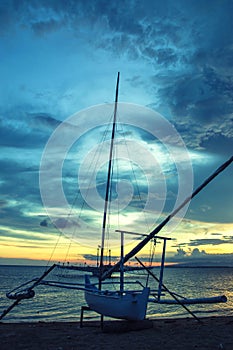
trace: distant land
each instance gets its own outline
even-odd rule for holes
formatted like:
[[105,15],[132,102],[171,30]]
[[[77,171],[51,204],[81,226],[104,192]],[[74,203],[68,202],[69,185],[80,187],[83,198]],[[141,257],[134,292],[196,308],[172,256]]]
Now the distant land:
[[[14,258],[0,258],[0,265],[12,265],[32,266],[44,266],[48,265],[48,261],[46,260],[36,260],[32,259]],[[52,263],[54,263],[54,261],[49,262]]]
[[[47,260],[35,260],[31,259],[13,258],[0,258],[0,266],[45,266],[50,265],[54,263],[59,263],[56,261],[50,261],[49,264]],[[166,268],[233,268],[233,266],[231,263],[227,264],[222,263],[220,264],[209,263],[207,265],[206,262],[201,263],[198,261],[197,263],[193,262],[181,263],[178,262],[173,264],[171,263],[167,264],[165,263]],[[81,264],[77,264],[77,263],[74,265],[83,265],[83,263]],[[161,266],[155,266],[155,268],[159,268]]]

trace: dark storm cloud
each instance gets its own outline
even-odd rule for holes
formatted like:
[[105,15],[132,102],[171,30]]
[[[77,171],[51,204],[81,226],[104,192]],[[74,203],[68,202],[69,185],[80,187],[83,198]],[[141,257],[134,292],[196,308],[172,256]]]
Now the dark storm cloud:
[[225,136],[220,133],[213,134],[212,137],[210,134],[209,136],[202,139],[200,143],[200,146],[206,148],[204,149],[208,149],[211,153],[216,154],[228,155],[233,148],[233,138],[231,134],[233,129],[230,124],[232,124],[233,126],[233,119],[231,118],[230,117],[228,131],[225,132],[229,134],[229,138]]
[[[28,148],[31,146],[36,147],[36,140],[35,136],[30,133],[28,133],[28,130],[15,128],[10,126],[4,126],[0,128],[0,145],[2,146],[17,147],[24,148]],[[41,144],[42,138],[40,135],[40,139],[37,144]]]
[[61,29],[62,24],[61,22],[53,19],[51,19],[47,21],[42,21],[34,23],[31,24],[31,27],[35,34],[39,35],[39,36],[47,34],[51,32],[53,32],[59,30],[60,27]]
[[175,126],[182,136],[189,147],[207,149],[208,145],[214,143],[216,132],[219,136],[218,149],[211,152],[222,150],[232,137],[232,118],[228,117],[232,110],[232,83],[231,64],[233,55],[231,31],[232,23],[233,3],[229,1],[206,1],[204,5],[194,1],[165,1],[161,2],[121,1],[117,2],[97,1],[50,1],[22,1],[18,4],[11,0],[7,6],[2,5],[2,11],[5,15],[1,26],[6,27],[10,25],[10,12],[17,17],[14,22],[30,28],[38,35],[49,35],[64,28],[71,30],[74,37],[79,38],[87,32],[95,32],[96,36],[89,36],[89,41],[96,46],[120,56],[127,54],[132,60],[143,60],[152,64],[152,71],[151,76],[154,81],[154,95],[157,101],[155,107],[162,110],[165,105],[170,109]]
[[16,238],[22,240],[30,240],[30,239],[34,241],[44,241],[48,239],[46,235],[44,237],[37,235],[34,231],[33,236],[30,232],[26,233],[14,232],[11,231],[11,232],[0,229],[0,234],[1,240],[4,238]]
[[45,219],[40,222],[40,226],[47,227],[48,227],[48,223],[46,219]]
[[199,248],[195,248],[192,250],[188,252],[181,248],[179,248],[174,256],[167,257],[166,261],[173,263],[184,266],[193,266],[191,267],[200,266],[228,266],[232,267],[233,265],[233,254],[209,254],[204,250],[199,250]]
[[39,122],[39,126],[44,126],[48,129],[54,129],[60,125],[61,123],[62,122],[58,120],[52,116],[47,113],[28,113],[29,117],[31,120],[31,125],[34,129],[37,128],[38,130],[38,124]]
[[[25,212],[29,203],[21,199],[20,202],[14,199],[8,201],[4,208],[2,208],[1,213],[1,225],[7,227],[9,224],[12,229],[21,230],[30,229],[30,231],[38,231],[38,227],[36,227],[35,223],[36,221],[40,222],[38,218],[32,215],[28,216]],[[5,237],[8,233],[7,229],[5,230]],[[32,202],[29,204],[32,205]],[[11,235],[11,233],[8,234]]]
[[97,257],[96,255],[90,254],[85,254],[83,255],[84,259],[94,261],[96,261]]
[[25,149],[34,149],[46,143],[47,140],[52,131],[60,124],[60,121],[54,118],[50,115],[46,113],[30,113],[30,108],[26,106],[27,107],[19,107],[17,106],[12,109],[13,110],[2,112],[0,116],[0,145],[9,147],[13,148],[15,147]]
[[[196,256],[202,254],[202,255],[206,255],[206,254],[205,250],[199,250],[199,248],[194,248],[192,251],[189,247],[209,246],[210,245],[214,246],[218,246],[224,244],[232,244],[233,242],[233,237],[231,236],[223,236],[221,235],[223,237],[219,238],[208,238],[192,239],[188,242],[186,242],[175,244],[172,246],[178,248],[177,250],[176,257],[190,256]],[[189,251],[188,254],[185,250],[188,246],[191,251],[191,255]],[[218,235],[220,234],[211,234],[214,235]]]
[[[39,204],[35,202],[39,196],[35,196],[36,200],[34,198],[26,199],[22,197],[11,197],[9,194],[9,199],[5,201],[5,205],[0,209],[1,215],[1,223],[0,236],[4,241],[8,238],[12,238],[26,240],[35,240],[37,241],[48,240],[48,233],[47,229],[48,225],[45,225],[46,220],[41,221],[41,217],[34,212],[35,208]],[[49,234],[57,234],[57,230],[51,224],[49,227]]]
[[35,184],[38,179],[38,166],[33,166],[28,163],[26,164],[9,159],[0,160],[1,173],[0,177],[4,184],[2,187],[2,194],[8,195],[13,194],[16,196],[20,194],[23,195],[24,193],[33,194],[34,192],[34,188]]
[[3,207],[7,206],[8,202],[5,200],[1,199],[0,202],[0,208]]
[[[210,184],[195,198],[191,202],[189,207],[188,216],[190,219],[199,220],[206,222],[213,222],[232,223],[232,196],[228,194],[232,192],[233,187],[232,176],[232,166],[230,166],[225,172],[221,174]],[[204,180],[208,178],[213,171],[218,168],[221,163],[219,155],[212,168],[210,172],[208,165],[206,168],[204,165],[204,160],[201,166],[194,168],[195,172],[194,177],[195,181],[194,188],[197,188]],[[225,156],[223,159],[226,160]]]
[[[11,244],[13,243],[9,244],[3,243],[1,241],[1,246],[8,247],[12,247],[23,248],[34,249],[38,249],[38,245],[26,245],[25,246],[22,244]],[[0,258],[1,260],[3,259],[1,258]],[[10,258],[9,261],[11,260]],[[25,239],[24,237],[23,239]],[[38,244],[38,242],[36,243]]]
[[1,194],[4,199],[1,209],[1,225],[10,226],[11,228],[19,230],[26,229],[34,232],[38,231],[39,219],[36,215],[28,214],[33,212],[36,207],[41,207],[40,195],[38,185],[38,166],[33,166],[12,160],[8,159],[0,160],[0,167],[1,169],[0,180],[3,185],[1,187]]
[[201,239],[189,240],[191,241],[187,244],[190,246],[195,246],[210,245],[214,245],[229,244],[233,243],[233,237],[226,237],[222,239]]
[[[8,185],[11,186],[13,182],[15,185],[15,187],[19,186],[20,184],[16,182],[15,183],[13,181],[15,179],[21,180],[23,185],[25,185],[25,177],[31,177],[33,183],[34,181],[34,176],[37,176],[38,172],[38,167],[39,166],[35,165],[36,166],[30,165],[30,162],[24,164],[15,160],[10,159],[5,158],[7,159],[0,159],[1,174],[1,178],[4,182],[5,186],[5,190],[6,194],[9,189]],[[26,184],[29,185],[29,183]]]
[[[83,257],[84,259],[96,262],[97,258],[97,255],[89,254],[84,254]],[[119,259],[119,256],[111,256],[111,259],[116,260],[114,259]],[[106,259],[108,258],[107,256]]]

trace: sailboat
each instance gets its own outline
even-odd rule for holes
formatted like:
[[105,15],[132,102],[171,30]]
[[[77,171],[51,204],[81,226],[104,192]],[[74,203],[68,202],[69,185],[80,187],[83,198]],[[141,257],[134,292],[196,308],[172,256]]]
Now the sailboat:
[[116,121],[118,101],[119,83],[120,74],[118,71],[116,90],[114,109],[111,138],[106,186],[102,227],[101,252],[100,256],[99,277],[99,283],[98,288],[90,282],[89,276],[85,275],[85,299],[88,306],[94,311],[103,315],[121,319],[134,320],[141,320],[145,318],[146,314],[148,299],[150,292],[150,287],[145,287],[140,290],[124,290],[124,282],[123,249],[124,251],[123,242],[124,231],[121,232],[121,258],[122,264],[120,264],[120,289],[117,291],[102,290],[102,279],[104,272],[104,247],[107,217],[108,213],[108,207],[111,189],[111,177],[113,162],[113,153],[115,133],[117,120]]
[[[112,159],[114,143],[117,110],[120,72],[118,72],[117,80],[113,122],[112,127],[112,132],[109,156],[108,170],[106,186],[104,210],[102,226],[102,239],[99,282],[98,287],[90,282],[90,278],[86,275],[85,284],[85,300],[90,309],[102,315],[120,319],[133,320],[143,320],[146,316],[146,312],[150,294],[150,287],[144,287],[139,290],[126,290],[124,282],[124,263],[137,254],[167,223],[170,219],[204,187],[205,187],[210,180],[207,181],[204,185],[199,188],[176,209],[155,229],[148,235],[144,234],[145,238],[133,249],[124,257],[124,234],[128,232],[121,230],[115,230],[121,233],[121,257],[118,263],[106,271],[103,270],[104,243],[105,235],[107,211],[111,188]],[[120,288],[116,291],[102,290],[102,282],[103,280],[119,269],[120,271]],[[159,303],[162,289],[163,284],[163,276],[166,242],[169,238],[156,236],[164,241],[164,245],[161,266],[160,278],[158,281],[159,285],[156,300],[149,300],[151,301]],[[226,301],[225,297],[216,298],[212,299],[212,302],[221,302]],[[179,303],[179,299],[176,298],[173,293],[170,293],[174,300]],[[138,260],[138,262],[148,271],[148,269]],[[130,232],[130,234],[137,234],[139,233],[134,233]],[[207,302],[211,302],[209,297]],[[202,299],[203,303],[207,301]],[[149,272],[156,279],[150,271]]]
[[[107,225],[107,220],[109,204],[111,200],[111,176],[113,164],[113,152],[117,120],[118,97],[120,73],[118,73],[117,79],[113,118],[107,175],[105,196],[102,223],[102,230],[100,259],[100,263],[98,267],[98,283],[93,283],[88,275],[85,275],[85,280],[83,284],[48,280],[47,277],[60,264],[55,264],[51,266],[39,277],[22,284],[6,294],[8,298],[14,300],[14,303],[7,308],[0,316],[0,320],[24,299],[29,299],[35,296],[34,288],[40,285],[71,289],[84,292],[86,302],[89,309],[96,312],[102,316],[107,316],[113,318],[131,320],[135,321],[146,319],[147,307],[149,302],[165,304],[177,303],[184,307],[193,317],[197,318],[184,304],[209,303],[226,302],[226,297],[222,296],[193,299],[188,299],[172,292],[163,284],[163,274],[165,259],[166,244],[169,237],[158,236],[158,234],[169,221],[186,205],[215,178],[229,166],[233,161],[233,156],[224,163],[213,173],[197,188],[155,228],[149,234],[133,232],[129,232],[123,229],[116,230],[120,235],[120,257],[119,261],[106,269],[104,263],[105,239]],[[159,279],[154,275],[152,271],[143,264],[136,255],[155,237],[163,241],[163,247]],[[126,283],[124,274],[125,270],[124,265],[134,256],[138,262],[148,274],[158,282],[158,289],[156,293],[149,288],[147,283],[145,286],[138,282],[134,282],[134,287],[130,289],[130,284]],[[124,252],[124,236],[128,234],[140,235],[141,238],[136,246],[126,254]],[[109,290],[109,284],[104,281],[115,272],[120,272],[120,278],[118,289]],[[168,292],[172,298],[172,301],[163,299],[164,292]],[[136,283],[138,288],[135,287]]]

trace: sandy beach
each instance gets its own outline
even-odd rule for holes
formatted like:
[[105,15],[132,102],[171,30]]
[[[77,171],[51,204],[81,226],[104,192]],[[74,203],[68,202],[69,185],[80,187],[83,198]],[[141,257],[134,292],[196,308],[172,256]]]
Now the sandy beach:
[[54,350],[99,349],[103,350],[108,349],[116,350],[125,349],[139,350],[160,349],[166,350],[191,349],[224,349],[233,350],[233,316],[231,317],[214,317],[202,318],[200,323],[195,320],[190,318],[180,319],[170,319],[146,320],[141,322],[109,321],[104,322],[103,330],[101,330],[99,321],[85,321],[81,329],[79,323],[71,322],[60,322],[18,323],[0,323],[1,350]]

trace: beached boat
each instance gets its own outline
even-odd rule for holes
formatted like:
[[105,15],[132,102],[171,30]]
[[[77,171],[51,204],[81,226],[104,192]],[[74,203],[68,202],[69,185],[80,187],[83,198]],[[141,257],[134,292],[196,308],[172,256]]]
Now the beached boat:
[[[189,196],[175,209],[156,227],[148,234],[142,233],[128,232],[122,229],[117,231],[120,235],[120,242],[119,246],[121,252],[119,261],[107,267],[104,263],[105,237],[107,225],[108,207],[111,197],[111,178],[113,163],[113,154],[117,117],[119,82],[120,74],[118,73],[116,89],[109,156],[106,186],[102,224],[102,229],[100,261],[98,268],[98,283],[91,282],[89,276],[85,276],[85,281],[83,284],[77,283],[60,282],[52,280],[46,280],[49,273],[59,265],[55,264],[45,271],[41,277],[29,281],[7,293],[7,297],[16,301],[1,314],[0,319],[4,317],[11,309],[17,305],[24,299],[28,299],[34,297],[34,288],[39,285],[43,285],[62,288],[75,289],[80,291],[84,291],[85,299],[89,309],[94,311],[103,316],[129,320],[143,320],[146,316],[148,302],[164,304],[167,302],[163,297],[164,293],[168,292],[173,299],[166,303],[178,303],[188,311],[192,316],[196,317],[184,304],[227,302],[225,296],[209,298],[188,299],[170,291],[163,283],[163,272],[165,261],[166,242],[170,238],[158,236],[158,234],[169,221],[207,185],[233,162],[233,156],[223,164],[210,176]],[[147,244],[155,238],[163,240],[163,251],[161,260],[160,275],[158,279],[151,270],[142,263],[136,256]],[[146,273],[158,282],[158,289],[151,291],[147,282],[145,286],[135,280],[133,288],[130,288],[130,284],[126,283],[124,274],[127,267],[123,266],[133,257],[135,257]],[[126,254],[124,254],[124,236],[127,234],[141,235],[139,243],[131,250]],[[120,272],[119,285],[117,289],[109,290],[109,284],[104,281],[111,276],[113,272]],[[138,288],[134,287],[137,283]]]
[[[101,250],[100,259],[98,288],[93,284],[91,284],[89,277],[86,275],[85,284],[85,299],[89,307],[93,310],[102,315],[123,319],[134,320],[141,320],[145,318],[150,288],[148,287],[141,288],[141,290],[125,290],[124,279],[124,265],[123,263],[119,265],[120,277],[120,289],[117,291],[102,290],[102,278],[104,274],[110,275],[111,268],[106,270],[104,267],[104,258],[105,240],[109,201],[111,197],[111,178],[113,163],[113,156],[114,142],[117,120],[118,93],[119,89],[119,81],[120,75],[118,71],[116,90],[114,111],[111,136],[111,140],[109,154],[108,170],[107,174],[105,195],[103,219],[102,224]],[[123,262],[124,257],[123,253],[124,249],[124,233],[122,230],[121,235],[121,261]]]
[[[121,257],[119,262],[105,272],[103,269],[103,265],[104,243],[108,202],[110,197],[111,187],[112,159],[115,131],[117,120],[116,121],[118,99],[119,81],[119,74],[118,72],[116,91],[114,113],[112,128],[112,133],[109,157],[106,191],[105,194],[105,202],[102,227],[101,251],[100,264],[100,271],[98,288],[93,284],[91,284],[89,277],[86,276],[85,285],[85,298],[88,306],[93,310],[102,315],[118,318],[132,320],[140,320],[145,319],[148,300],[149,300],[150,290],[148,287],[141,288],[141,290],[126,290],[124,280],[124,263],[137,254],[161,229],[186,203],[184,203],[179,207],[165,220],[154,230],[149,235],[142,235],[144,238],[134,249],[125,256],[124,255],[124,234],[129,232],[121,230],[116,230],[121,233]],[[102,281],[118,269],[120,270],[120,289],[117,291],[102,290]],[[160,278],[158,280],[159,285],[157,295],[154,299],[149,301],[159,303],[161,299],[161,294],[164,289],[163,280],[163,273],[165,256],[166,242],[168,238],[156,236],[164,241],[164,245],[161,266]],[[212,299],[215,302],[226,301],[225,297]],[[153,277],[153,273],[147,269],[138,258],[138,261]],[[201,187],[194,194],[187,199],[187,202],[202,189]],[[172,292],[170,294],[175,302],[179,302]],[[201,301],[204,303],[206,301],[202,297]],[[139,233],[134,233],[130,232],[130,234],[137,234]],[[193,303],[197,302],[196,299]]]
[[85,287],[85,298],[88,305],[91,309],[102,315],[107,316],[114,318],[130,320],[143,320],[146,316],[146,312],[150,288],[146,287],[139,291],[138,290],[128,291],[116,291],[102,290],[98,289],[95,285],[91,284],[88,276],[86,276]]

